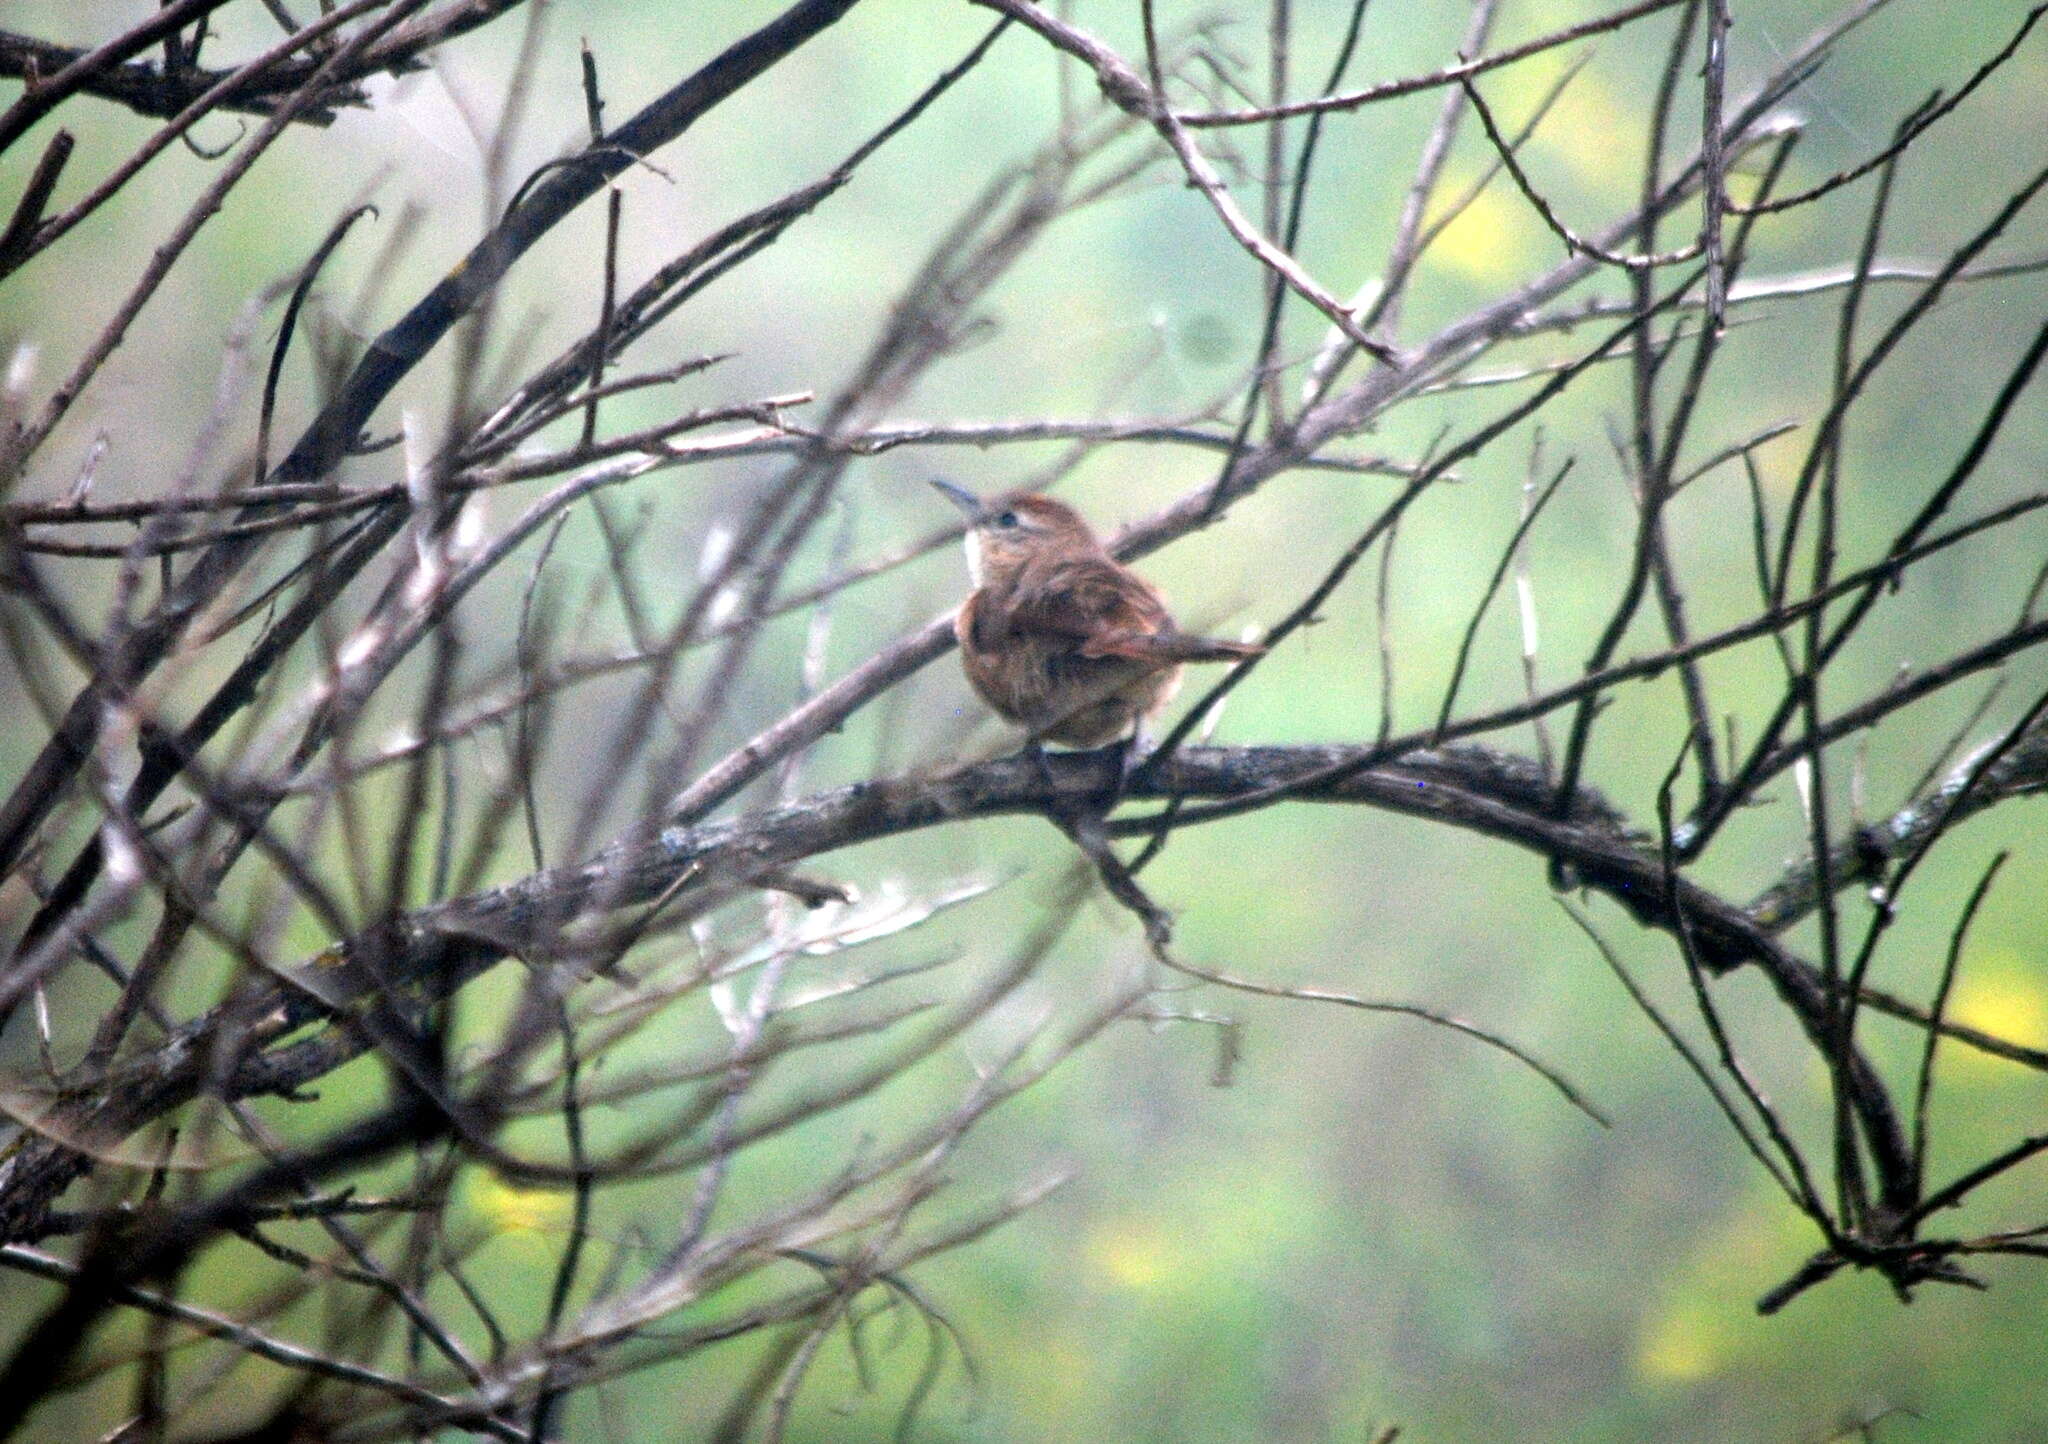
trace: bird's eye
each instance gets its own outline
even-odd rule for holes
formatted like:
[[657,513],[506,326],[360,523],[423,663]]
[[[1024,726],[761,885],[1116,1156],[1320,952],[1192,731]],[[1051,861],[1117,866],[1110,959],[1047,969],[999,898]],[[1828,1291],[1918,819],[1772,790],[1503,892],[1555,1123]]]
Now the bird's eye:
[[1019,519],[1017,513],[1013,511],[1005,511],[996,518],[996,526],[1003,528],[1016,528],[1019,524]]

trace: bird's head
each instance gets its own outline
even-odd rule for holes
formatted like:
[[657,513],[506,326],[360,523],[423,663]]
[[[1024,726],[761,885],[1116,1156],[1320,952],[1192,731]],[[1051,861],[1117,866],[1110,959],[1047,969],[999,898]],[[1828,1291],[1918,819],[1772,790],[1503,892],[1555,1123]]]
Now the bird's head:
[[935,479],[932,484],[967,514],[971,522],[965,541],[971,578],[978,587],[988,579],[1006,575],[1035,557],[1062,552],[1087,554],[1099,551],[1099,544],[1081,514],[1063,502],[1038,494],[1014,495],[987,501],[952,483]]

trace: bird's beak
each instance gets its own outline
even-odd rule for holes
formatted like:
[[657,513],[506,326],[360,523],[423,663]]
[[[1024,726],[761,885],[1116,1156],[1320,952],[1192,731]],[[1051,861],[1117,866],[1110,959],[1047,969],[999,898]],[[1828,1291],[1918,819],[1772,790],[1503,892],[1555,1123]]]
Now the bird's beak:
[[981,498],[957,484],[941,479],[932,479],[930,484],[955,504],[971,519],[978,519],[986,508]]

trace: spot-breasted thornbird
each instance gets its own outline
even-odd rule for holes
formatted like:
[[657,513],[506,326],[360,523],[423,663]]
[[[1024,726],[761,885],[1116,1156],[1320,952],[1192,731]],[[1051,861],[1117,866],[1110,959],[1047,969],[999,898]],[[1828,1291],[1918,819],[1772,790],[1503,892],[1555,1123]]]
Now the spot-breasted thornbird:
[[1029,494],[988,502],[949,482],[933,482],[971,518],[965,542],[973,590],[957,614],[955,626],[969,683],[996,713],[1027,730],[1032,742],[1047,741],[1075,748],[1095,748],[1132,736],[1175,695],[1185,663],[1235,660],[1257,654],[1261,647],[1185,634],[1177,628],[1157,589],[1111,556],[1075,509],[1048,496]]

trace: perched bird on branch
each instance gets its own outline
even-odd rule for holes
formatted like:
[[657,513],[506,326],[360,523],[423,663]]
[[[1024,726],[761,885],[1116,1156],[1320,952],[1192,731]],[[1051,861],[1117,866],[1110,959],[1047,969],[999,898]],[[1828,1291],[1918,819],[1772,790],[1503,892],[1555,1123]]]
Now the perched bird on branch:
[[967,677],[978,694],[1003,718],[1026,729],[1032,741],[1089,749],[1134,736],[1175,695],[1185,662],[1233,661],[1258,654],[1262,647],[1189,635],[1177,629],[1157,589],[1110,556],[1074,508],[1044,495],[1022,495],[988,503],[950,482],[932,483],[972,518],[965,542],[973,588],[955,622]]

